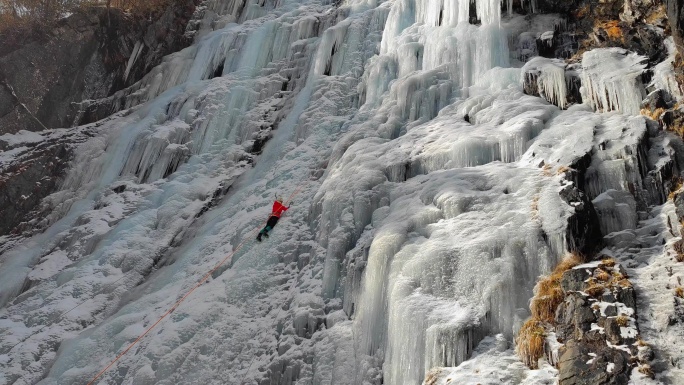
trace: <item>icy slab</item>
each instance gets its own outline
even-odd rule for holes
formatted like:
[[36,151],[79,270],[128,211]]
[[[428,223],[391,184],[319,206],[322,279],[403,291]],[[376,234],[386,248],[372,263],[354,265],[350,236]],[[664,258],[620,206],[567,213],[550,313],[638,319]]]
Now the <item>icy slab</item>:
[[582,83],[581,92],[584,101],[597,111],[619,111],[626,114],[635,115],[639,114],[642,99],[645,97],[645,90],[641,80],[641,75],[646,67],[646,58],[637,54],[621,48],[601,48],[585,52],[582,58],[582,70],[581,74]]
[[499,335],[493,337],[487,337],[479,344],[470,360],[454,368],[436,368],[427,373],[423,385],[449,385],[453,384],[476,385],[551,385],[555,383],[557,375],[557,370],[543,361],[538,370],[531,370],[522,364],[503,336]]
[[632,194],[628,191],[618,191],[613,189],[609,189],[596,197],[592,202],[599,216],[602,234],[609,234],[613,232],[627,230],[636,228],[638,220],[636,209],[637,204]]

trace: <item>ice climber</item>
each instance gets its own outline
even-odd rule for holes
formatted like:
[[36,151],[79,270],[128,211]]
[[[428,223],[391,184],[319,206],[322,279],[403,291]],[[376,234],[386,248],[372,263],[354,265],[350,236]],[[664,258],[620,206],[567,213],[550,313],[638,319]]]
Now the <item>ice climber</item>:
[[289,205],[287,206],[283,205],[283,201],[281,197],[277,197],[273,204],[272,212],[267,222],[265,227],[260,231],[257,237],[257,241],[262,241],[262,236],[269,237],[268,233],[277,223],[280,217],[283,213],[289,209]]

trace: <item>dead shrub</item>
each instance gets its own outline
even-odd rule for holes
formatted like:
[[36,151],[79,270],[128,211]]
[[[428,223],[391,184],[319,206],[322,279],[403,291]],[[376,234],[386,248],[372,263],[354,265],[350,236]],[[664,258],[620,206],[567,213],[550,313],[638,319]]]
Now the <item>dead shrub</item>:
[[616,324],[620,327],[627,327],[629,324],[629,317],[626,316],[621,314],[622,315],[617,316],[615,319]]
[[674,243],[673,248],[676,253],[675,258],[678,262],[684,262],[684,240],[680,239]]
[[543,285],[540,280],[538,292],[532,300],[530,305],[530,309],[533,317],[536,319],[549,322],[553,322],[555,318],[555,313],[557,308],[564,299],[564,294],[560,286],[559,282],[546,278]]
[[530,369],[538,369],[538,360],[544,355],[544,349],[546,333],[544,328],[544,324],[541,321],[529,318],[522,327],[516,340],[516,351],[522,360]]
[[565,174],[567,172],[571,170],[570,168],[564,165],[563,165],[559,167],[556,172],[557,175]]
[[643,374],[647,376],[652,379],[655,378],[655,374],[649,364],[643,364],[638,367],[638,372]]
[[554,321],[556,309],[563,302],[565,295],[560,285],[561,280],[564,272],[580,264],[582,259],[576,254],[569,254],[559,263],[551,274],[541,278],[535,287],[535,295],[531,301],[530,308],[533,318],[551,323]]
[[681,286],[677,286],[674,291],[674,295],[677,297],[682,298],[684,298],[684,288]]
[[668,195],[668,199],[670,200],[674,200],[676,196],[678,191],[684,186],[684,179],[680,177],[676,177],[673,181],[672,185],[671,186],[670,191]]
[[614,259],[612,258],[604,258],[606,259],[602,259],[600,265],[610,268],[614,267],[616,263]]
[[665,112],[665,108],[658,108],[654,110],[651,110],[647,108],[644,108],[640,110],[640,114],[649,118],[657,122],[658,122],[661,117]]
[[589,285],[584,291],[586,294],[590,296],[595,298],[603,294],[605,290],[606,289],[604,285],[597,282],[593,282],[589,284]]
[[611,280],[612,276],[611,274],[604,270],[599,268],[596,268],[594,272],[594,277],[599,281],[607,282]]

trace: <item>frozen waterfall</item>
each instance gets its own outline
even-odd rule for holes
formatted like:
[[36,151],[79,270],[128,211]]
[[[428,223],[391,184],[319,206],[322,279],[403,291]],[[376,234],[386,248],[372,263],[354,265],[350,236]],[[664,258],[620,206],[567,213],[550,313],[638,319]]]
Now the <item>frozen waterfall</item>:
[[[92,125],[75,128],[92,136],[80,148],[60,191],[46,198],[48,229],[43,233],[9,246],[0,259],[0,384],[86,384],[229,252],[237,251],[226,265],[99,379],[99,384],[362,384],[419,385],[432,367],[456,366],[468,359],[481,341],[507,344],[525,318],[534,282],[574,246],[567,234],[582,202],[565,199],[558,193],[578,187],[562,173],[592,153],[598,154],[586,172],[586,190],[598,209],[612,214],[600,223],[604,232],[635,227],[632,208],[655,194],[641,146],[649,132],[644,119],[628,116],[638,111],[644,86],[636,79],[643,69],[641,57],[617,50],[585,52],[581,73],[586,104],[568,106],[564,64],[535,58],[524,68],[515,68],[520,41],[512,30],[545,33],[553,20],[534,22],[512,13],[512,3],[499,0],[351,0],[338,3],[315,0],[249,1],[207,0],[194,45],[172,55],[136,84],[108,99],[124,111]],[[302,189],[267,241],[233,249],[266,219],[275,193],[285,196]],[[521,80],[530,69],[539,72],[539,92],[549,101],[522,93]],[[624,69],[609,74],[605,65]]]

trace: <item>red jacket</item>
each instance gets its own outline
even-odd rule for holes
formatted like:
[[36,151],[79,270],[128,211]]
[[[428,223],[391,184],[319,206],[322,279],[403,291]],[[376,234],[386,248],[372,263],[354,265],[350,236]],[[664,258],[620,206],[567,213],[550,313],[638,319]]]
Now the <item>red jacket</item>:
[[272,213],[271,216],[274,216],[280,218],[283,212],[287,211],[289,207],[284,206],[284,205],[277,201],[275,201],[273,205]]

